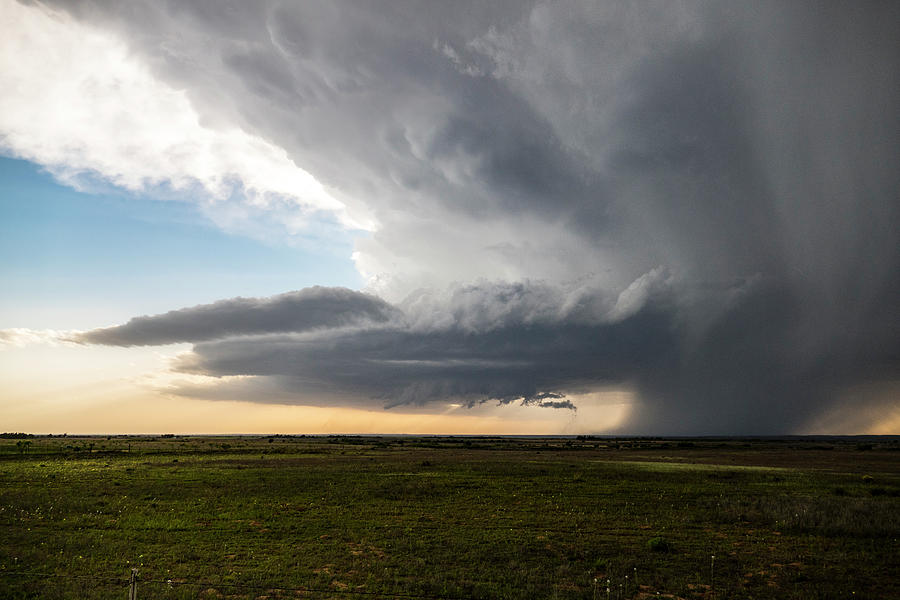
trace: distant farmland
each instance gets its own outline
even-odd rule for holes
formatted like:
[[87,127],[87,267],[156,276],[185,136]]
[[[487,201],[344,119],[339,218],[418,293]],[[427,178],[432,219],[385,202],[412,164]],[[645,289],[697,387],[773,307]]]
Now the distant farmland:
[[133,568],[138,598],[635,598],[894,598],[900,596],[900,446],[895,439],[678,440],[362,437],[345,436],[197,437],[7,437],[0,444],[0,598],[128,598]]

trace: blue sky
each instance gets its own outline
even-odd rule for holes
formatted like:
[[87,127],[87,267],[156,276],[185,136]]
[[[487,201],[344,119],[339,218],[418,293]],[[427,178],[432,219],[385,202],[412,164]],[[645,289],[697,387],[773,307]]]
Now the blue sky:
[[150,314],[235,296],[266,296],[314,285],[360,287],[362,281],[350,258],[352,251],[351,233],[322,246],[288,245],[278,238],[271,243],[225,232],[211,224],[193,203],[112,189],[100,194],[83,193],[57,182],[50,174],[32,162],[3,157],[0,163],[0,271],[5,291],[0,298],[0,327],[76,329],[111,325],[141,314]]

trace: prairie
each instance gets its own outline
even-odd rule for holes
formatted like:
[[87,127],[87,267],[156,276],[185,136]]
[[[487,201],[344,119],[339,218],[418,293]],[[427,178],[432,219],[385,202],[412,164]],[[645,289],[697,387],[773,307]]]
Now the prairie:
[[891,598],[900,595],[900,447],[894,438],[754,439],[463,438],[459,437],[150,436],[32,437],[25,439],[10,435],[0,441],[0,598],[128,598],[129,578],[134,568],[139,598],[669,598]]

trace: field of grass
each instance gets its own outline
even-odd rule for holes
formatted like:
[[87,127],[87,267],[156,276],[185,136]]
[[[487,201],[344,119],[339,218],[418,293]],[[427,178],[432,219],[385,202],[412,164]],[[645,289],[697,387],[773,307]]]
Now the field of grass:
[[130,571],[137,568],[138,598],[591,598],[900,598],[900,444],[895,440],[667,440],[319,437],[74,437],[0,438],[0,598],[127,598]]

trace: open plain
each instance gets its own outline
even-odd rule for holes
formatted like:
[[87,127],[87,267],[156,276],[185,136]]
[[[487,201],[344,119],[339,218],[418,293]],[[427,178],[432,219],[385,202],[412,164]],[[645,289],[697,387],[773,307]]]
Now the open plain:
[[0,598],[128,598],[134,568],[137,598],[271,598],[890,598],[900,596],[900,442],[895,438],[674,439],[295,436],[80,436],[19,437],[0,438]]

